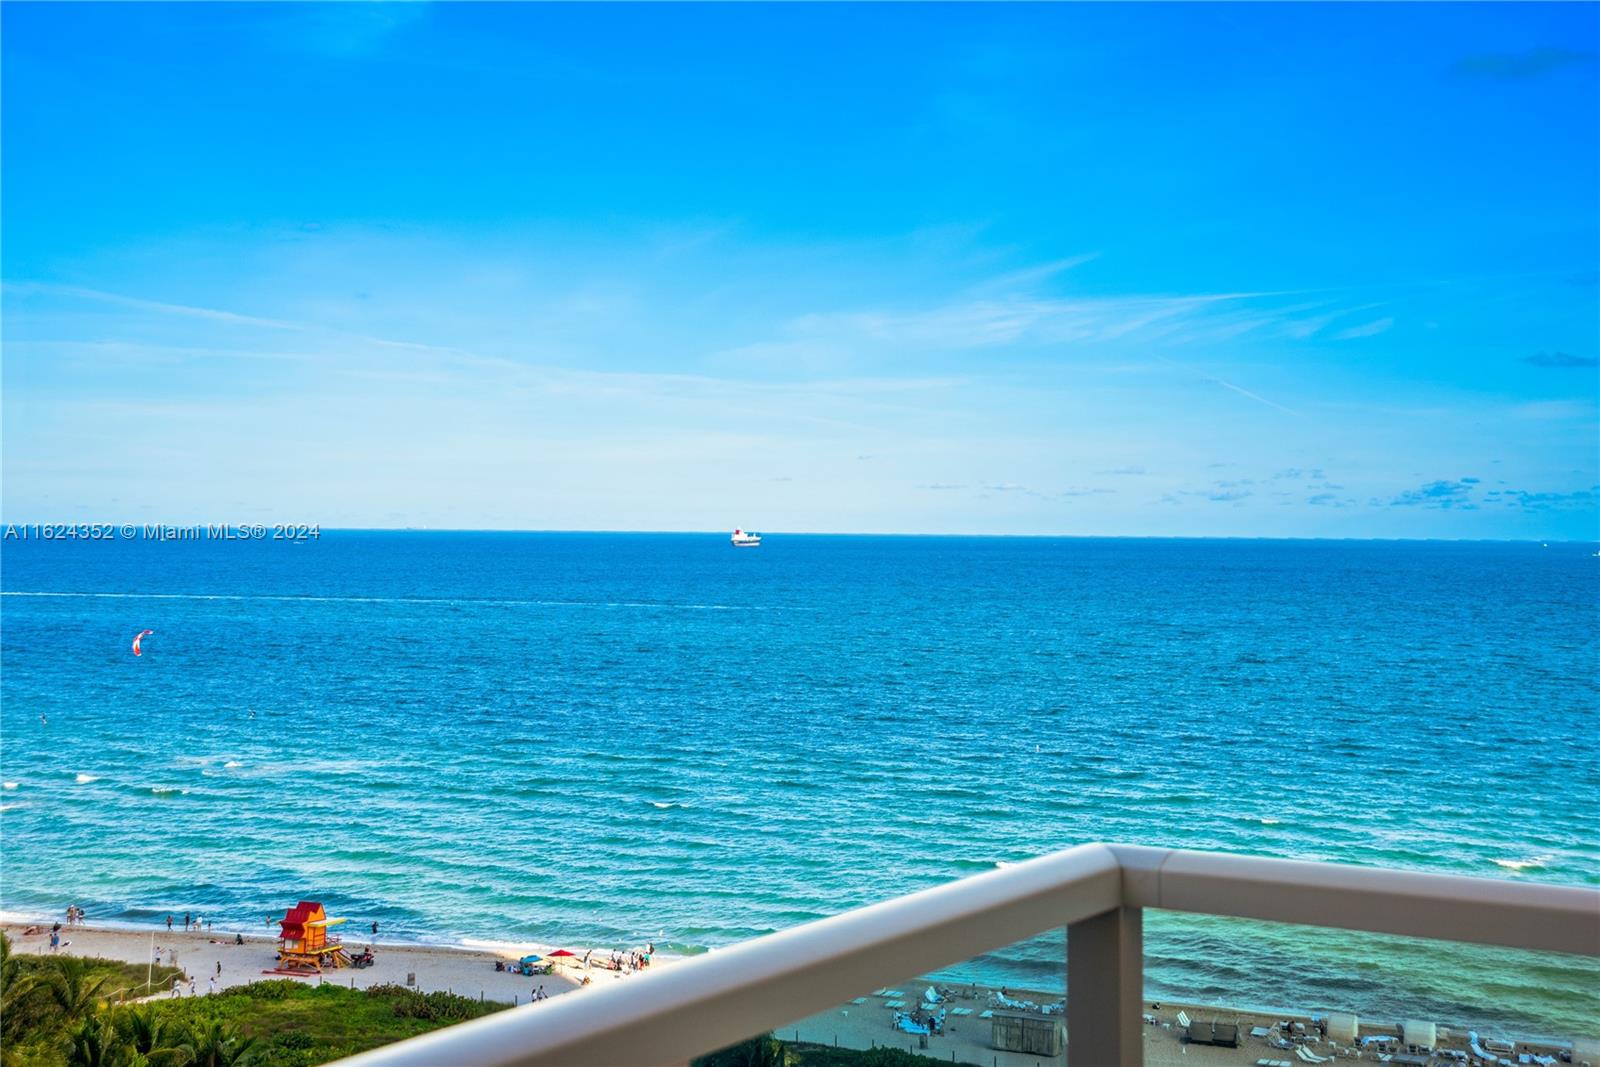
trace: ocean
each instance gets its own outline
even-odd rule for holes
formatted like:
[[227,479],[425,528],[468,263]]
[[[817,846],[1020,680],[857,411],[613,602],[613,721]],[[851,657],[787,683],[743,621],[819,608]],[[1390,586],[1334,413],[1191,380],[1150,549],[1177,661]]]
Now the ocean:
[[[1600,883],[1600,767],[1596,754],[1600,562],[1584,544],[998,538],[770,535],[759,550],[732,550],[725,534],[559,534],[331,531],[310,542],[7,541],[0,559],[0,909],[52,915],[77,902],[92,920],[150,924],[187,911],[251,933],[303,896],[383,931],[380,939],[705,950],[1082,842],[1108,840],[1595,886]],[[1600,1017],[1600,968],[1581,959],[1173,915],[1149,919],[1147,978],[1152,995],[1250,1006],[1356,1010],[1369,1019],[1417,1017],[1559,1037],[1593,1033]],[[1059,989],[1059,934],[956,965],[951,976]]]

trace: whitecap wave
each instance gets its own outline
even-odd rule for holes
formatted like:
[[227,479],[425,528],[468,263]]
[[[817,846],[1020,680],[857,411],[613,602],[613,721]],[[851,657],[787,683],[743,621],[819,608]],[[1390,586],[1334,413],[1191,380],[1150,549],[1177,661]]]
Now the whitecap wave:
[[75,777],[76,784],[87,784],[99,780],[98,776],[85,773],[78,773]]
[[1548,857],[1542,856],[1516,860],[1506,859],[1493,859],[1493,863],[1502,868],[1517,873],[1530,869],[1541,870]]
[[652,806],[658,809],[682,808],[685,805],[675,802],[648,801]]
[[150,787],[150,792],[157,796],[172,796],[185,794],[189,791],[182,787],[158,785]]
[[225,769],[238,768],[244,765],[240,761],[234,760],[229,760],[223,764]]
[[0,784],[6,790],[14,790],[19,787],[19,783],[15,781],[7,781]]

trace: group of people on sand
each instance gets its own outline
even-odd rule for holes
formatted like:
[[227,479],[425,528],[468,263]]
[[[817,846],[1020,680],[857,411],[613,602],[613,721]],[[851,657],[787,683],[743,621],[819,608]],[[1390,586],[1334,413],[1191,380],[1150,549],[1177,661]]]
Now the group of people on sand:
[[643,970],[649,966],[654,952],[653,941],[642,950],[632,950],[625,952],[612,951],[608,958],[603,956],[597,960],[592,959],[594,953],[593,949],[586,951],[581,962],[586,970],[595,965],[621,973],[632,973]]
[[[182,918],[183,928],[186,932],[192,929],[197,932],[211,929],[211,925],[199,916],[194,916],[190,913],[186,912]],[[169,932],[174,929],[175,919],[173,915],[169,914],[166,919],[166,925]]]
[[85,918],[85,914],[83,910],[75,905],[69,905],[65,912],[68,925],[73,925],[82,924]]
[[[184,984],[182,976],[178,976],[173,979],[171,990],[171,998],[179,998],[185,996],[193,997],[197,996],[196,980],[192,977],[188,979],[186,995],[184,989]],[[208,980],[207,996],[218,993],[218,976],[210,976]]]

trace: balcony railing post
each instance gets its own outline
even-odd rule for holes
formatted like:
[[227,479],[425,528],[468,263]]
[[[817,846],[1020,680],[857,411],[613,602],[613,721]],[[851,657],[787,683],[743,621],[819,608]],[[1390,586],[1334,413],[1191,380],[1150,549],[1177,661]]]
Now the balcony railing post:
[[1143,987],[1142,908],[1121,906],[1067,926],[1067,1063],[1073,1067],[1141,1067],[1143,1060],[1142,1009]]

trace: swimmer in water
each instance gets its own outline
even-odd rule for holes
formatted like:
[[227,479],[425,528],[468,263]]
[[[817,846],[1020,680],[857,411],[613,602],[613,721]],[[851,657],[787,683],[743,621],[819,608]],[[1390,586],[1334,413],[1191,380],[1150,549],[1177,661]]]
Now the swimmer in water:
[[42,725],[48,725],[48,721],[45,714],[40,714],[40,720]]

